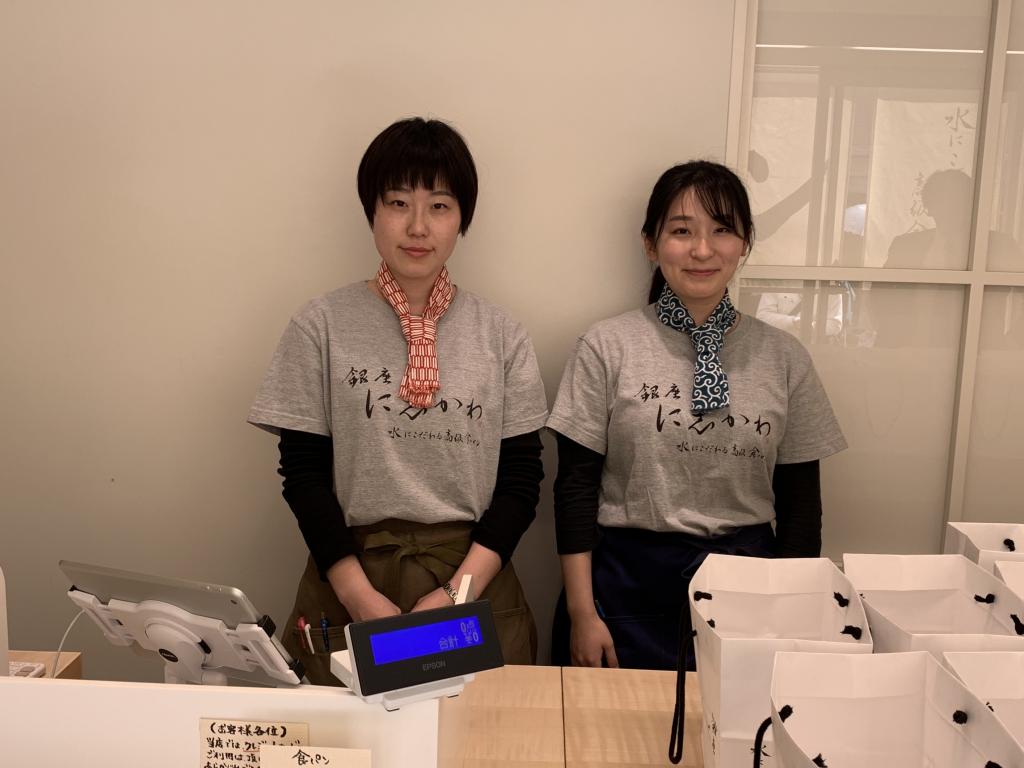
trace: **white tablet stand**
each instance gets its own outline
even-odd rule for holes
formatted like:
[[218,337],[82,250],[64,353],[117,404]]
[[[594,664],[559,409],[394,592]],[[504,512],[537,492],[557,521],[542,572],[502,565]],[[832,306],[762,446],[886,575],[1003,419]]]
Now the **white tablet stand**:
[[287,662],[278,643],[273,636],[276,627],[267,615],[255,623],[241,623],[230,629],[222,620],[192,614],[178,607],[156,600],[134,602],[112,599],[104,604],[93,594],[73,588],[68,593],[69,598],[90,616],[112,644],[126,646],[136,643],[142,648],[157,652],[165,661],[165,683],[227,684],[225,669],[237,670],[238,676],[252,682],[263,682],[281,687],[299,684],[304,673],[300,664]]

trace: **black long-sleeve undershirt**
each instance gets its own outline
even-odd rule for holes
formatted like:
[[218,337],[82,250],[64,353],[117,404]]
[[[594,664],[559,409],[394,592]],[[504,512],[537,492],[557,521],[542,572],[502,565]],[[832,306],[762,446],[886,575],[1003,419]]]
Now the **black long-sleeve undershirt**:
[[819,557],[821,552],[822,510],[819,461],[815,461],[787,464],[776,464],[772,483],[775,496],[776,528],[776,557]]
[[[296,518],[301,532],[322,579],[330,567],[343,558],[358,551],[355,539],[345,522],[342,509],[333,489],[333,445],[330,437],[283,428],[279,444],[280,462],[278,472],[283,478],[283,495]],[[543,471],[541,457],[542,445],[538,431],[501,440],[497,473],[491,504],[478,521],[472,533],[473,540],[497,553],[504,564],[508,562],[520,539],[535,517]]]
[[333,445],[330,437],[299,431],[282,429],[279,443],[280,461],[278,472],[283,478],[283,496],[294,514],[303,537],[322,579],[326,579],[326,572],[334,563],[358,551],[355,539],[344,520],[342,509],[333,490]]
[[[599,493],[605,456],[556,432],[558,451],[558,470],[554,486],[555,501],[556,545],[559,554],[574,554],[594,550],[598,540],[597,517]],[[821,549],[821,506],[819,461],[777,465],[773,474],[776,520],[776,554],[780,557],[818,557]]]

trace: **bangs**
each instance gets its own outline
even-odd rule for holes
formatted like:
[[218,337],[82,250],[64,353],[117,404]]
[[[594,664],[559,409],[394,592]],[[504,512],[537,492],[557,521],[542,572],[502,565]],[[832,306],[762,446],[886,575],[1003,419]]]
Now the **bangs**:
[[720,184],[715,184],[713,179],[700,179],[691,189],[696,199],[712,219],[722,225],[730,228],[744,240],[747,236],[742,217],[737,210],[735,196],[727,190]]
[[442,189],[455,194],[457,190],[452,189],[449,183],[451,175],[450,159],[444,157],[439,147],[426,147],[404,146],[401,151],[387,158],[380,168],[378,178],[378,188],[375,196],[379,198],[388,190],[421,187],[431,191]]

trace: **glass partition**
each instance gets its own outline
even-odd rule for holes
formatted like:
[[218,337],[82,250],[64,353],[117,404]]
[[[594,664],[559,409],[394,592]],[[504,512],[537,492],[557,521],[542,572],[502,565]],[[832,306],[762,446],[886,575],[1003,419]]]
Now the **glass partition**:
[[992,287],[985,294],[968,455],[964,509],[964,520],[1024,523],[1024,402],[1021,394],[1024,390],[1024,287]]
[[1024,271],[1024,7],[1018,1],[1011,13],[1009,38],[999,128],[999,137],[997,153],[995,190],[990,228],[987,269],[999,271]]
[[962,286],[911,285],[829,282],[742,280],[739,309],[798,336],[810,352],[850,447],[821,463],[824,510],[824,555],[838,558],[844,551],[939,552],[944,511],[964,295]]
[[[911,269],[963,269],[967,266],[980,104],[985,76],[990,3],[983,0],[902,0],[898,3],[827,0],[796,5],[790,0],[760,0],[749,152],[745,169],[754,208],[759,240],[751,264],[906,268]],[[1021,130],[1013,134],[1019,149]]]

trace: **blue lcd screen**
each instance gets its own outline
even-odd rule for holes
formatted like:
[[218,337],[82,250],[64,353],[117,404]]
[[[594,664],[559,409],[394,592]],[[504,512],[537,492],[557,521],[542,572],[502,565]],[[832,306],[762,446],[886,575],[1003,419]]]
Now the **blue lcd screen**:
[[479,623],[475,615],[459,619],[454,619],[398,630],[370,635],[370,642],[375,664],[380,665],[479,645],[483,642]]

